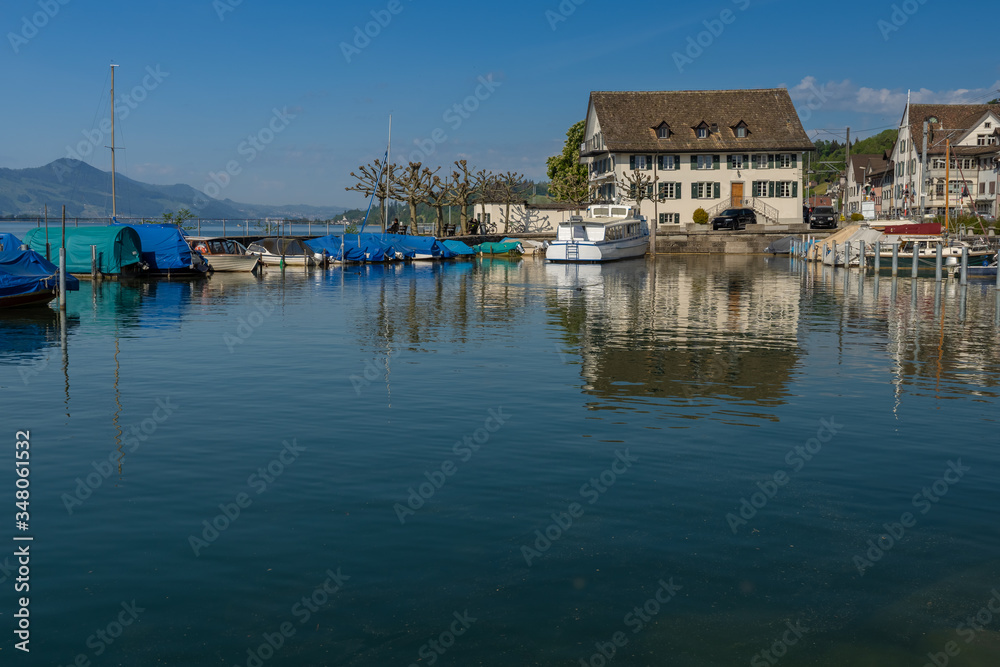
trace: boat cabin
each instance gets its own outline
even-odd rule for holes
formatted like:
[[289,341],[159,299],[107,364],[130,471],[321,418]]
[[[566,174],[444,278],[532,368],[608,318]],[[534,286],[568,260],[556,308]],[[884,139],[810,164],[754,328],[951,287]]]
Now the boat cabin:
[[587,217],[572,216],[569,221],[561,223],[557,231],[557,240],[568,240],[598,242],[614,242],[644,237],[648,235],[645,219],[632,215],[632,207],[615,205],[590,206]]

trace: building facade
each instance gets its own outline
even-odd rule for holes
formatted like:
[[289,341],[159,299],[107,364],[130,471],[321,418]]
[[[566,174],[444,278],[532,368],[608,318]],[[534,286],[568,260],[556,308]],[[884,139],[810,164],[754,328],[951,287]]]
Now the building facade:
[[847,179],[845,197],[845,216],[849,219],[853,213],[863,213],[867,219],[874,219],[880,216],[882,211],[883,181],[888,162],[885,155],[879,154],[858,154],[850,156],[847,172]]
[[801,223],[803,200],[803,155],[815,147],[806,134],[785,88],[752,90],[640,92],[591,92],[586,121],[585,140],[580,149],[580,162],[586,166],[594,201],[635,204],[636,192],[629,179],[639,173],[650,179],[639,212],[656,225],[679,225],[693,222],[694,212],[701,207],[711,216],[727,207],[747,207],[755,209],[759,224]]
[[[927,215],[944,215],[947,206],[952,216],[961,213],[995,217],[998,213],[997,201],[1000,184],[998,180],[998,159],[1000,155],[1000,104],[951,105],[943,104],[908,104],[901,122],[897,140],[892,152],[893,182],[888,198],[893,214],[906,217],[917,215],[923,204]],[[926,121],[926,156],[923,150]]]

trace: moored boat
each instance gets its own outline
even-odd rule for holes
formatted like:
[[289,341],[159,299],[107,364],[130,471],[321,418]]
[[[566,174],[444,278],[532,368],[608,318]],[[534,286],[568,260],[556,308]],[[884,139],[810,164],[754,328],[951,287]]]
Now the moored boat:
[[258,256],[265,266],[279,266],[283,263],[288,266],[312,266],[316,264],[313,251],[299,239],[293,238],[286,238],[270,237],[252,243],[246,248],[250,254]]
[[221,237],[187,237],[193,248],[204,257],[213,270],[219,272],[255,272],[262,262],[259,256],[250,254],[245,246],[237,241]]
[[556,238],[546,250],[546,260],[554,262],[603,262],[643,256],[648,248],[649,238],[649,228],[644,217],[633,214],[631,207],[619,205],[591,205],[586,216],[572,216],[569,221],[560,223]]
[[[19,239],[10,234],[0,234],[0,309],[39,305],[43,305],[51,301],[58,295],[59,279],[57,266],[46,260],[44,256],[23,246]],[[79,280],[67,274],[66,279],[66,290],[71,291],[79,290]]]

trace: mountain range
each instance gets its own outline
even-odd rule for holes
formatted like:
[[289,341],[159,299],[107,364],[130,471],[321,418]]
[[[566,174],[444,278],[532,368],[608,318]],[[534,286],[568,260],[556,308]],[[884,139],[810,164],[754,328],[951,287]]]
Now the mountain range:
[[[68,218],[104,218],[111,215],[111,174],[78,160],[62,158],[41,167],[18,169],[0,169],[0,217],[41,216],[44,206],[48,205],[50,216],[58,215],[61,205],[65,204]],[[161,218],[165,212],[175,212],[183,208],[189,209],[199,219],[257,219],[268,218],[328,220],[340,215],[347,209],[340,207],[321,207],[305,205],[272,206],[241,203],[228,199],[212,199],[187,184],[153,185],[130,179],[119,174],[116,180],[118,211],[121,217]]]

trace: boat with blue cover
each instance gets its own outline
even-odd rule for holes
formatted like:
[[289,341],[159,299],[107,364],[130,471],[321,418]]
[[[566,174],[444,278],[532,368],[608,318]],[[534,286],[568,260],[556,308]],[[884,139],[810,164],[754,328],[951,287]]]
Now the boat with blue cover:
[[[23,245],[13,234],[0,233],[0,308],[11,308],[46,304],[58,295],[59,282],[58,267],[40,254]],[[74,291],[79,289],[79,280],[67,274],[66,279],[66,291]]]

